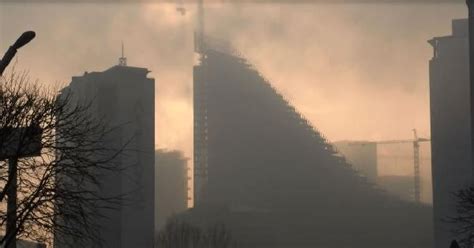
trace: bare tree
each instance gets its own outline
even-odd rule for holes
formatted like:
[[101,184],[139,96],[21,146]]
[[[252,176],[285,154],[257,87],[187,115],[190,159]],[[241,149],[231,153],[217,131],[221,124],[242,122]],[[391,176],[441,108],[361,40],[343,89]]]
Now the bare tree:
[[[100,245],[101,241],[97,219],[103,218],[100,209],[112,209],[123,201],[123,196],[100,194],[101,175],[120,172],[121,168],[116,161],[123,151],[123,147],[110,148],[103,142],[115,131],[102,120],[91,114],[91,104],[78,103],[70,93],[42,89],[35,84],[31,84],[27,74],[11,73],[8,77],[0,77],[0,155],[7,152],[10,159],[18,159],[16,174],[9,173],[6,161],[0,161],[0,200],[3,204],[8,191],[12,188],[12,181],[17,180],[17,189],[18,201],[14,215],[16,227],[13,233],[8,233],[0,240],[0,244],[8,247],[13,240],[21,238],[52,244],[52,240],[63,247],[85,247],[91,244]],[[41,152],[35,156],[28,157],[31,142],[36,139],[41,133]],[[0,224],[4,228],[10,214],[4,207],[0,207]]]
[[179,220],[175,218],[171,218],[166,224],[164,228],[158,233],[156,241],[158,247],[163,248],[225,248],[236,247],[232,240],[231,232],[223,225],[214,225],[204,229]]
[[456,212],[456,216],[449,218],[448,222],[455,224],[454,234],[460,237],[459,243],[466,247],[472,247],[472,244],[474,244],[474,187],[469,187],[459,191],[454,194],[454,196],[457,201]]

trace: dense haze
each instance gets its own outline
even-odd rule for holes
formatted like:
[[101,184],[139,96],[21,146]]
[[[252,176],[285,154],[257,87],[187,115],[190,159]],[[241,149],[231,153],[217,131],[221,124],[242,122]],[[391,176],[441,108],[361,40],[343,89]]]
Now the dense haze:
[[[369,140],[404,139],[412,138],[412,129],[417,128],[421,137],[429,137],[428,62],[433,52],[427,41],[433,37],[447,35],[451,33],[451,19],[466,17],[466,7],[461,4],[229,4],[212,3],[206,6],[206,31],[214,36],[228,40],[273,83],[275,87],[331,141],[352,139]],[[116,64],[119,56],[121,40],[125,45],[125,55],[130,66],[146,67],[151,70],[150,76],[156,79],[156,147],[184,150],[187,157],[192,157],[192,67],[196,60],[193,50],[193,32],[195,24],[195,5],[186,4],[187,14],[183,16],[176,12],[176,5],[171,3],[109,4],[90,3],[84,4],[64,4],[58,3],[26,4],[0,3],[0,50],[4,51],[23,30],[35,30],[38,38],[19,51],[16,68],[29,70],[30,76],[44,84],[67,84],[72,76],[82,75],[86,71],[102,71]],[[410,174],[411,167],[398,169],[397,174]],[[429,152],[426,146],[422,151],[423,156]],[[428,177],[428,170],[422,168],[424,175]]]

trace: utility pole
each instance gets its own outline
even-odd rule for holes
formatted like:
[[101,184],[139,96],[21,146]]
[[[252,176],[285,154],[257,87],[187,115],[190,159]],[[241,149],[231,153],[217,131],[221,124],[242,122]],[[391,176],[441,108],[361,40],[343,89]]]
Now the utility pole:
[[[469,67],[470,89],[470,106],[471,112],[470,110],[471,129],[470,127],[471,135],[471,160],[473,164],[472,168],[474,171],[474,123],[473,119],[474,115],[474,0],[466,0],[468,8],[468,12],[469,34]],[[474,172],[473,174],[473,180],[474,178]]]

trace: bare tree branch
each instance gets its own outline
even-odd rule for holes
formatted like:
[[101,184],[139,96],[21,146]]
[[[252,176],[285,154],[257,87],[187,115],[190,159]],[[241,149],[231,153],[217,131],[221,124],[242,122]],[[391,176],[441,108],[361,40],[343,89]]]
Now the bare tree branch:
[[[7,246],[14,237],[49,243],[53,241],[64,247],[85,247],[92,243],[101,244],[100,230],[97,219],[103,218],[100,209],[114,209],[120,204],[125,204],[126,195],[105,195],[99,191],[102,187],[101,180],[102,176],[120,172],[125,168],[118,162],[125,152],[126,144],[113,147],[105,145],[121,127],[110,127],[103,118],[97,118],[91,111],[93,102],[80,102],[66,90],[57,95],[57,91],[40,88],[37,84],[31,84],[27,74],[11,73],[8,77],[0,77],[0,154],[8,152],[19,158],[23,154],[28,153],[29,145],[37,134],[38,128],[24,128],[28,127],[39,127],[42,131],[41,144],[42,148],[40,156],[22,158],[18,159],[18,200],[16,217],[17,233],[11,234],[6,233],[0,240],[0,244]],[[0,163],[0,203],[4,200],[11,183],[13,175],[9,175],[6,163]],[[6,223],[7,211],[0,206],[0,223],[3,228]],[[14,130],[25,130],[15,134]]]
[[454,193],[454,197],[457,201],[456,212],[456,216],[451,217],[447,220],[449,223],[453,223],[457,227],[452,231],[456,235],[462,237],[458,242],[464,247],[472,247],[472,244],[474,244],[474,187],[469,187]]

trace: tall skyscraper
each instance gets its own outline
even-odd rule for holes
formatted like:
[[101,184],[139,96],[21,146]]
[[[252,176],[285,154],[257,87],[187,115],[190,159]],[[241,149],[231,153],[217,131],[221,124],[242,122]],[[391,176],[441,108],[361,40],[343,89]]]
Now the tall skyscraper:
[[433,196],[435,244],[436,248],[448,247],[452,239],[456,238],[451,231],[455,226],[446,222],[446,220],[456,215],[455,208],[456,201],[452,193],[471,185],[473,171],[471,159],[470,107],[468,31],[468,22],[466,19],[452,21],[452,35],[434,38],[428,42],[434,47],[434,55],[429,64],[430,68],[430,94],[431,116],[432,162],[433,190]]
[[[148,248],[154,246],[154,178],[155,174],[154,151],[154,79],[147,78],[148,69],[127,66],[125,58],[121,57],[119,65],[102,72],[85,73],[83,76],[73,77],[69,86],[62,91],[70,93],[80,102],[91,103],[90,113],[97,118],[104,118],[107,124],[114,129],[105,142],[107,147],[120,149],[122,147],[126,148],[123,154],[117,158],[121,171],[104,175],[100,178],[102,186],[97,193],[107,196],[124,195],[122,203],[115,210],[99,209],[105,218],[96,220],[100,226],[100,236],[104,241],[104,246],[108,248]],[[96,247],[94,243],[89,247]]]

